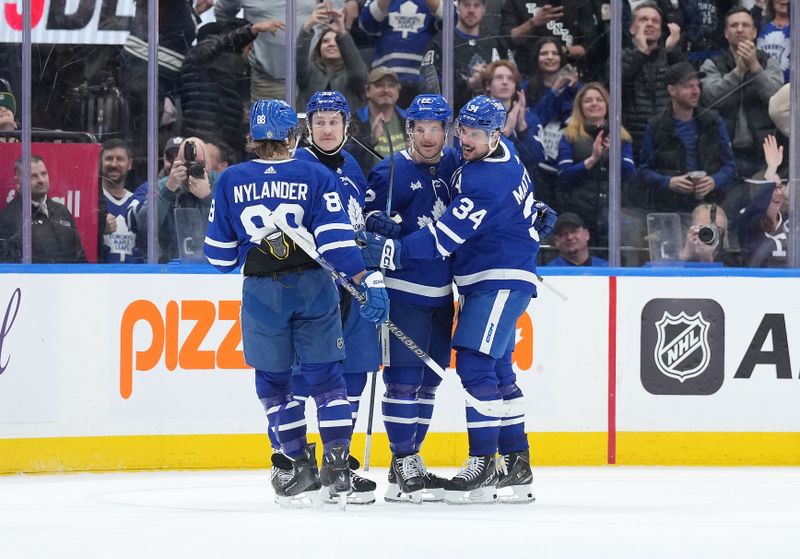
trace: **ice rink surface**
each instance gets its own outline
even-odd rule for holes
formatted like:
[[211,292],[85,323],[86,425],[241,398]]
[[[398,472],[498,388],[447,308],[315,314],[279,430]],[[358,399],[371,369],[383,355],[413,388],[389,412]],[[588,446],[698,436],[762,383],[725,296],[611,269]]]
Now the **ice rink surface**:
[[[534,469],[536,502],[530,505],[447,506],[443,504],[391,505],[382,501],[387,470],[374,468],[367,476],[379,481],[377,504],[350,508],[345,513],[330,504],[319,510],[284,510],[274,504],[267,471],[160,472],[10,476],[0,476],[0,556],[4,559],[33,558],[292,558],[509,558],[748,558],[767,559],[800,557],[800,468],[752,468],[567,467]],[[443,475],[451,475],[455,469],[432,469]]]

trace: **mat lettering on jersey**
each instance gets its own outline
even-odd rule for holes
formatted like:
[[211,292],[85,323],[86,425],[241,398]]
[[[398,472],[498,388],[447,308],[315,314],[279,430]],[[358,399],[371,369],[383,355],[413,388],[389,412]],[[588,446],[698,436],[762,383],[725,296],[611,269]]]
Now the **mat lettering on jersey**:
[[255,182],[234,186],[234,202],[239,203],[246,201],[259,200],[265,198],[280,198],[290,200],[307,200],[308,185],[303,183],[280,181],[265,181],[259,190]]

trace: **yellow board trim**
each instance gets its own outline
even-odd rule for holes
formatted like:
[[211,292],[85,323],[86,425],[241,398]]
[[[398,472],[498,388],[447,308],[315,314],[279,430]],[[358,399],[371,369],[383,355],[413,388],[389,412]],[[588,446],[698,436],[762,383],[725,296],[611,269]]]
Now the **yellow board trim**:
[[[0,474],[166,469],[257,469],[269,467],[270,450],[267,437],[261,433],[240,435],[173,435],[0,439]],[[621,432],[617,435],[617,465],[725,465],[734,466],[757,465],[800,465],[800,433],[645,433]],[[529,434],[532,463],[539,466],[590,466],[607,464],[607,435],[603,432],[549,432]],[[423,453],[428,466],[459,466],[467,456],[467,435],[463,433],[428,433]],[[386,433],[373,434],[371,464],[377,466],[388,466],[390,455]],[[352,446],[353,455],[362,460],[366,435],[356,432]],[[317,435],[310,435],[311,442],[319,442]]]

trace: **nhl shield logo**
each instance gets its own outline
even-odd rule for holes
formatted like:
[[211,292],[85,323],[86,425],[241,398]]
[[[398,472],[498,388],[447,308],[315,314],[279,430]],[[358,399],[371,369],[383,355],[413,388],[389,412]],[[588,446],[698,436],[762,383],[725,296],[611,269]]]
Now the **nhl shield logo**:
[[665,311],[662,318],[655,325],[657,332],[657,340],[654,351],[654,355],[656,366],[664,375],[675,378],[681,382],[702,374],[708,366],[710,359],[710,350],[708,338],[709,322],[703,319],[701,311],[689,317],[683,310],[676,317]]
[[656,395],[712,395],[723,386],[725,369],[725,314],[719,303],[710,299],[652,299],[644,305],[641,315],[641,335],[640,370],[642,385],[650,393]]

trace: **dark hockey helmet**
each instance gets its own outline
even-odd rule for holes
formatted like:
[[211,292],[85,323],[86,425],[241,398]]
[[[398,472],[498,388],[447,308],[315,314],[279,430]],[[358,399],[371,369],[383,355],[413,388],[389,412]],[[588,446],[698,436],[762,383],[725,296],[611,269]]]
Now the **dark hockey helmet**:
[[472,99],[465,105],[461,109],[458,116],[458,126],[467,126],[484,130],[491,136],[493,132],[500,129],[504,126],[506,119],[506,112],[502,104],[497,100],[484,95],[480,95]]
[[254,103],[250,113],[250,133],[253,140],[269,140],[284,141],[288,139],[292,130],[296,130],[298,123],[298,116],[292,107],[282,100],[276,99],[260,99]]
[[313,94],[306,106],[306,118],[309,122],[314,112],[323,111],[337,111],[343,113],[345,124],[349,123],[350,117],[350,108],[344,95],[337,91],[318,91]]

